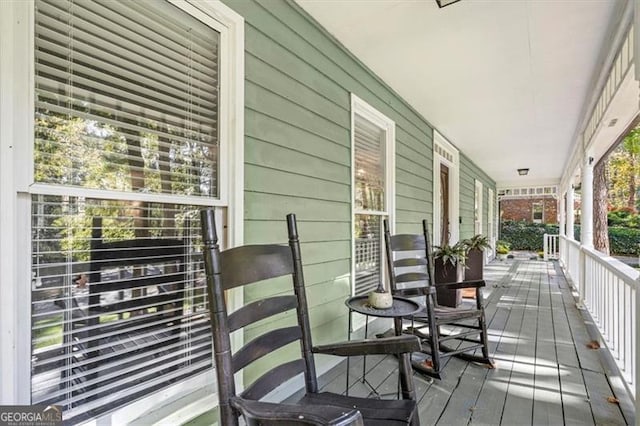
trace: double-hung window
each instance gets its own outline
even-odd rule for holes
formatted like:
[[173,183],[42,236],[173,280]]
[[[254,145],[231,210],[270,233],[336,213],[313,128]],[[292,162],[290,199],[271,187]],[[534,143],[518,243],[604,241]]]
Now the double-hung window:
[[241,139],[230,123],[243,122],[233,115],[240,109],[231,100],[231,82],[243,75],[229,76],[230,40],[228,30],[210,5],[160,0],[126,1],[35,0],[34,21],[34,104],[33,182],[31,186],[31,399],[34,404],[61,404],[65,420],[74,422],[95,418],[164,389],[190,382],[198,388],[194,378],[211,368],[211,345],[198,216],[201,207],[216,206],[221,219],[230,220],[233,192],[243,189],[230,184],[232,170],[232,144]]
[[532,219],[533,223],[543,223],[544,221],[544,204],[539,202],[535,202],[537,203],[532,203]]
[[474,206],[474,234],[483,234],[483,185],[481,181],[475,180]]
[[366,294],[376,288],[381,280],[384,282],[384,254],[382,220],[388,219],[393,231],[394,197],[394,166],[395,124],[391,120],[357,97],[352,94],[352,177],[353,201],[353,295]]

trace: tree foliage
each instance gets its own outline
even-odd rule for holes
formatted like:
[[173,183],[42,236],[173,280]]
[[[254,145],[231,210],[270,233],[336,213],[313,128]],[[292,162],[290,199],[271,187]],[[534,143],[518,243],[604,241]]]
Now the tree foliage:
[[625,208],[629,209],[634,213],[638,211],[637,200],[637,181],[640,174],[640,128],[635,128],[626,136],[620,144],[609,156],[609,171],[608,176],[609,206],[614,209]]
[[[209,147],[187,141],[170,141],[165,144],[168,153],[162,154],[161,141],[156,133],[141,131],[135,135],[106,123],[40,109],[35,118],[34,176],[35,182],[96,189],[129,192],[135,191],[156,193],[165,192],[189,195],[207,191],[211,181],[211,172],[204,170]],[[66,262],[85,262],[89,260],[93,216],[103,218],[103,235],[106,240],[121,240],[139,237],[142,229],[146,238],[172,237],[181,232],[186,222],[195,213],[192,206],[119,200],[99,200],[82,197],[43,195],[33,195],[34,265],[62,265]],[[200,166],[200,174],[194,183],[188,177],[190,172],[188,165],[194,162]],[[170,158],[165,167],[161,164],[163,155]],[[163,182],[168,182],[168,188],[162,188]],[[132,154],[132,145],[138,151]]]

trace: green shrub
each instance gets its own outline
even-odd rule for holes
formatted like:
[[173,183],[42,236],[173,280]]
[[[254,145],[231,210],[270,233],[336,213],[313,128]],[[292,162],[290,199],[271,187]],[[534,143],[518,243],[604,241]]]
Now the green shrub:
[[640,227],[640,215],[634,213],[631,209],[627,208],[620,208],[608,212],[607,216],[608,222],[609,227],[616,226],[628,227],[632,227],[636,228]]
[[[545,233],[550,234],[559,234],[559,229],[558,225],[552,224],[539,224],[511,221],[506,221],[502,223],[500,237],[511,245],[511,250],[523,250],[538,251],[543,250],[543,237]],[[615,255],[640,255],[640,229],[620,226],[613,226],[608,229],[609,234],[610,252]],[[574,231],[574,237],[578,242],[580,239],[580,226],[576,225]]]
[[609,235],[610,253],[618,255],[636,255],[640,254],[640,229],[623,227],[609,227]]
[[539,251],[543,249],[543,238],[544,234],[558,234],[558,224],[543,224],[529,223],[521,221],[503,221],[501,229],[500,238],[510,244],[512,250],[522,250]]

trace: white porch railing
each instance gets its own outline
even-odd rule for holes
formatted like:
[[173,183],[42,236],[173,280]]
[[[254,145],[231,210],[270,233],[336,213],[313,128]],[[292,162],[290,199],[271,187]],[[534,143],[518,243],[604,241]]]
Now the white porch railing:
[[640,353],[640,326],[637,322],[640,318],[637,314],[637,310],[640,305],[640,272],[613,258],[600,253],[564,236],[560,236],[560,260],[566,272],[577,285],[581,300],[593,319],[607,348],[611,354],[630,393],[635,398],[640,382],[640,377],[638,357]]
[[559,235],[555,234],[546,234],[545,232],[544,237],[543,250],[544,256],[544,260],[555,259],[559,259]]
[[579,282],[580,278],[580,243],[564,236],[559,236],[560,248],[560,262],[576,286]]
[[602,254],[592,249],[584,247],[581,249],[584,256],[584,304],[594,320],[623,377],[628,384],[631,392],[635,395],[636,382],[635,371],[637,367],[638,341],[636,334],[638,283],[639,272],[614,258]]

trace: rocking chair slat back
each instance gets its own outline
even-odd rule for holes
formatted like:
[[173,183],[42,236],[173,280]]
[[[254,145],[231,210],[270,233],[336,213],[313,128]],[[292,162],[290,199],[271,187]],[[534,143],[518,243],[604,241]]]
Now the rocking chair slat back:
[[397,274],[395,277],[395,282],[398,283],[416,282],[419,281],[424,282],[428,282],[428,278],[429,278],[427,273],[419,272],[406,272],[408,273]]
[[422,286],[415,287],[399,288],[393,291],[394,296],[413,298],[411,297],[416,297],[425,296],[426,292],[425,288]]
[[240,286],[269,279],[291,274],[293,273],[293,264],[291,258],[291,248],[284,245],[249,245],[240,247],[233,248],[220,253],[222,263],[226,266],[221,272],[222,276],[223,290],[226,290]]
[[266,333],[253,340],[240,349],[233,357],[233,372],[235,373],[260,358],[276,350],[300,339],[302,335],[299,327],[295,326],[291,327],[283,328],[273,330]]
[[394,251],[405,251],[426,250],[424,239],[421,235],[409,234],[396,234],[398,235],[393,235],[390,242],[391,248]]
[[297,359],[278,366],[271,370],[254,382],[242,392],[241,397],[249,399],[258,400],[264,397],[274,389],[274,383],[283,383],[299,374],[304,372],[305,368],[304,360],[300,359]]
[[427,261],[426,258],[422,257],[408,257],[410,258],[406,258],[398,259],[394,260],[394,266],[397,267],[406,267],[423,266],[427,265]]
[[229,315],[228,320],[229,327],[231,332],[235,331],[246,326],[267,318],[274,315],[280,314],[297,307],[297,301],[295,296],[278,296],[265,299],[259,300],[242,307],[233,313]]

